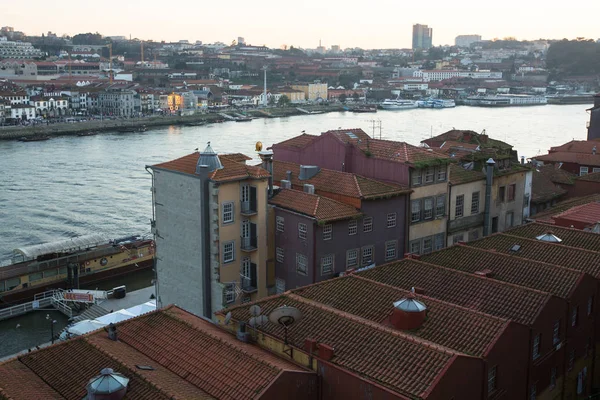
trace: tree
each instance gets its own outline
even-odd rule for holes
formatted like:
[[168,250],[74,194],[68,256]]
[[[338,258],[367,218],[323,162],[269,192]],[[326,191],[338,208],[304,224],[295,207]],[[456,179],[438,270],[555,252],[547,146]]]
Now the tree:
[[358,102],[360,98],[360,95],[356,92],[354,92],[352,96],[354,102]]
[[270,96],[268,100],[268,105],[271,106],[275,105],[275,98],[274,96]]
[[342,103],[346,103],[347,97],[348,96],[344,93],[342,93],[338,98],[338,100]]
[[286,107],[291,102],[289,98],[286,95],[282,95],[279,99],[277,104],[281,107]]
[[73,44],[78,44],[97,45],[101,45],[105,44],[105,40],[103,39],[102,35],[97,32],[95,33],[76,34],[72,39]]

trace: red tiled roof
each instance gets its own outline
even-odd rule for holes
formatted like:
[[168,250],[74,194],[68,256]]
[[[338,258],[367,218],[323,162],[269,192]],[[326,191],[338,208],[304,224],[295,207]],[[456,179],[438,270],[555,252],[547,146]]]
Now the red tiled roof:
[[565,211],[576,206],[596,202],[600,202],[600,194],[593,194],[591,195],[567,199],[531,217],[533,220],[550,224],[554,224],[552,217]]
[[351,173],[332,170],[322,168],[315,176],[307,180],[299,180],[300,168],[300,164],[275,160],[273,162],[273,178],[275,182],[287,179],[287,171],[292,171],[292,184],[298,188],[304,184],[311,184],[315,186],[315,190],[335,193],[354,198],[366,199],[410,193],[410,189],[402,187],[401,185],[386,183],[367,178]]
[[[494,317],[425,296],[415,296],[427,306],[427,318],[421,327],[404,332],[455,350],[484,357],[487,350],[504,330],[508,320]],[[408,296],[410,292],[389,286],[353,274],[345,277],[328,280],[317,284],[303,287],[292,291],[293,293],[333,308],[382,324],[387,325],[386,321],[394,309],[392,303]]]
[[273,146],[289,147],[296,148],[302,148],[311,143],[314,139],[319,137],[317,135],[304,134],[297,136],[278,143]]
[[[349,143],[352,139],[367,140],[372,139],[369,135],[360,128],[354,128],[350,129],[346,129],[330,130],[321,134],[324,135],[329,134],[333,135],[341,141],[345,143]],[[352,135],[356,136],[356,138],[352,138]]]
[[487,251],[461,245],[457,245],[423,256],[421,260],[429,263],[436,264],[470,273],[487,270],[492,271],[492,279],[503,281],[530,288],[551,293],[563,298],[568,298],[581,276],[580,272],[544,263],[522,259],[493,251]]
[[447,161],[451,158],[443,154],[430,149],[414,146],[404,142],[374,139],[366,140],[360,140],[352,139],[350,142],[370,157],[402,163],[411,164],[427,161],[439,160],[442,161]]
[[559,198],[566,194],[567,190],[563,189],[558,186],[546,175],[536,170],[533,170],[532,181],[532,190],[531,201],[534,203],[541,203],[553,200],[554,199]]
[[600,166],[600,153],[594,155],[590,153],[584,153],[566,152],[562,151],[560,152],[556,152],[550,153],[546,155],[533,157],[537,160],[547,162],[555,162],[553,163],[562,162],[573,163],[582,165],[587,166]]
[[534,222],[523,225],[504,232],[506,234],[533,239],[550,231],[555,235],[562,240],[561,244],[567,246],[600,252],[600,234],[569,228],[557,226],[550,226],[546,224]]
[[[561,243],[552,243],[538,240],[534,238],[529,238],[510,235],[511,231],[508,231],[500,234],[494,234],[486,238],[466,243],[469,246],[487,249],[492,248],[496,251],[507,254],[526,259],[548,263],[585,272],[600,279],[600,252],[593,251],[567,246]],[[512,250],[514,245],[520,245],[519,249],[515,251]]]
[[599,147],[597,141],[589,140],[577,141],[576,139],[559,146],[551,147],[548,153],[557,152],[564,152],[579,153],[592,154],[594,147]]
[[270,204],[309,216],[320,222],[331,222],[345,219],[358,218],[361,214],[357,209],[349,205],[321,196],[290,189],[283,189],[275,196],[269,200]]
[[446,268],[414,260],[406,259],[401,261],[383,265],[361,272],[357,273],[358,276],[406,290],[416,287],[424,289],[427,296],[492,315],[528,325],[532,324],[550,297],[550,294]]
[[[219,156],[223,169],[218,169],[212,172],[208,177],[215,182],[223,182],[235,180],[250,179],[264,179],[270,176],[268,172],[261,167],[246,165],[242,158],[247,156],[239,154],[227,155],[227,154]],[[196,166],[201,153],[196,152],[186,156],[166,162],[151,166],[154,168],[169,170],[192,175],[195,175]]]
[[480,171],[474,170],[468,170],[459,165],[455,164],[450,164],[449,181],[452,185],[458,185],[462,184],[487,179],[484,173]]
[[[255,302],[260,306],[263,314],[267,315],[276,308],[285,305],[297,308],[302,314],[302,319],[293,325],[293,334],[287,336],[290,345],[299,348],[303,348],[305,339],[310,338],[334,347],[335,355],[329,362],[402,394],[418,398],[434,385],[435,380],[441,375],[457,354],[448,349],[398,331],[343,312],[315,303],[293,294],[285,294]],[[277,324],[269,323],[260,328],[265,334],[283,341],[284,337],[283,327]],[[236,321],[246,321],[250,319],[249,308],[246,304],[228,309]]]
[[[49,386],[37,375],[20,361],[15,359],[0,366],[0,398],[5,399],[44,399],[51,400],[58,399],[62,400],[65,398]],[[100,372],[97,370],[96,375]]]
[[559,214],[552,216],[552,218],[556,221],[559,219],[584,223],[590,225],[600,222],[600,203],[594,202],[573,207]]
[[592,173],[577,177],[575,179],[580,181],[591,182],[600,182],[600,172],[594,172],[596,173]]
[[557,184],[562,184],[573,185],[576,175],[573,174],[561,168],[556,168],[559,166],[552,164],[549,164],[538,167],[537,169],[539,172],[547,177],[553,182]]

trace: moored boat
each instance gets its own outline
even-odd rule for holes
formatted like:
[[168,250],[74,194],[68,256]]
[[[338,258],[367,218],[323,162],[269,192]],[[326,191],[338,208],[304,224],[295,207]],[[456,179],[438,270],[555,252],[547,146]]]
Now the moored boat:
[[43,135],[35,135],[37,136],[21,137],[19,140],[19,141],[24,142],[28,142],[43,141],[48,140],[51,138],[49,136]]
[[393,110],[410,109],[417,108],[417,105],[415,101],[397,98],[395,99],[387,99],[379,105],[384,109],[387,110]]
[[142,126],[126,126],[118,128],[117,131],[120,133],[130,133],[141,132],[145,132],[147,129],[145,125],[140,125]]
[[90,136],[94,136],[98,134],[98,132],[93,131],[90,131],[86,132],[81,132],[76,135],[82,137]]

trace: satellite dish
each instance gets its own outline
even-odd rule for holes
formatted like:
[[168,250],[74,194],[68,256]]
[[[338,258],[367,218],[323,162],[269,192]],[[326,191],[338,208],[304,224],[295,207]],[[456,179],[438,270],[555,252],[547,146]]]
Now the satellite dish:
[[251,317],[248,323],[252,328],[255,328],[257,326],[256,321],[256,317],[252,317],[252,319]]
[[228,312],[225,317],[224,322],[225,325],[231,324],[230,323],[232,316],[231,312]]
[[272,311],[269,315],[269,320],[273,323],[281,325],[285,328],[302,319],[302,314],[300,310],[294,307],[290,307],[284,305]]
[[259,327],[265,324],[268,320],[268,318],[267,317],[263,315],[261,315],[254,317],[250,318],[249,323],[250,326],[254,328]]
[[251,315],[254,317],[256,317],[260,315],[261,311],[261,309],[259,305],[252,305],[249,310]]

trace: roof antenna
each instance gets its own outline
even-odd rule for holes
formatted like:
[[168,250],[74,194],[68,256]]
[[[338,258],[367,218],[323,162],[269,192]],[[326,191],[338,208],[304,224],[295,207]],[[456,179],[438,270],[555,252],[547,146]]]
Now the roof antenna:
[[276,324],[280,325],[284,328],[284,352],[293,358],[293,347],[286,348],[288,345],[288,328],[295,322],[302,320],[302,314],[300,310],[294,307],[284,305],[274,310],[270,313],[268,318],[270,322]]

